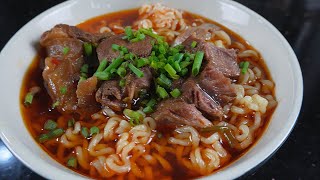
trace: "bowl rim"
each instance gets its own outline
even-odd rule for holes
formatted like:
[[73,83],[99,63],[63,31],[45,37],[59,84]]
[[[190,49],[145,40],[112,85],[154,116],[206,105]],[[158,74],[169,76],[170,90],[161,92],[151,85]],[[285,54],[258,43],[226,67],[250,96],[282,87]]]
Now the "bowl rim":
[[[293,123],[290,126],[277,142],[271,145],[274,145],[268,149],[272,149],[271,150],[260,152],[260,154],[263,154],[263,158],[256,159],[248,166],[242,167],[242,171],[233,172],[233,175],[227,176],[232,178],[236,178],[241,176],[248,172],[262,163],[266,160],[274,155],[284,143],[289,136],[293,129],[297,121],[300,111],[302,103],[303,97],[303,81],[302,74],[299,62],[292,48],[288,42],[280,32],[268,21],[263,17],[254,11],[247,7],[239,3],[232,0],[216,0],[224,3],[232,5],[242,11],[244,11],[252,16],[261,20],[263,24],[267,26],[272,32],[275,35],[279,38],[287,50],[289,54],[289,59],[291,59],[291,63],[295,78],[296,82],[297,89],[295,91],[296,98],[294,101],[294,105],[288,119],[294,119]],[[61,174],[57,175],[57,172],[51,171],[46,170],[46,168],[39,168],[39,166],[33,166],[30,161],[25,159],[20,150],[19,152],[14,150],[6,136],[1,129],[0,125],[0,137],[3,142],[6,146],[11,152],[16,157],[26,166],[43,177],[53,178],[52,177],[68,178],[85,179],[89,178],[78,173],[76,177],[73,173],[67,173],[57,168],[53,167],[56,170]],[[70,0],[58,4],[44,11],[38,15],[28,22],[17,31],[9,40],[2,49],[0,53],[0,57],[2,57],[3,52],[6,51],[10,44],[14,43],[15,40],[20,33],[28,26],[33,23],[38,21],[42,18],[48,14],[57,10],[65,6],[71,5],[71,4],[80,0]],[[212,176],[207,176],[202,179],[208,179]]]

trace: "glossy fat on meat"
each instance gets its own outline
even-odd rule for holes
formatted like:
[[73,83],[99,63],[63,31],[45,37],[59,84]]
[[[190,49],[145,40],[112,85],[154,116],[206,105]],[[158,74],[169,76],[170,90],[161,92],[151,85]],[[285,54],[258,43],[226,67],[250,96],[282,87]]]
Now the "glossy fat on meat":
[[223,110],[222,108],[216,100],[206,93],[197,83],[195,79],[191,78],[189,78],[182,86],[181,90],[182,92],[182,98],[187,102],[190,104],[194,104],[201,112],[203,112],[211,117],[215,119],[221,119],[223,115]]
[[87,115],[85,116],[89,116],[94,113],[99,111],[100,109],[100,104],[96,101],[95,97],[96,89],[97,91],[98,79],[94,76],[91,77],[85,80],[83,80],[78,83],[76,93],[78,101],[78,107],[82,113],[82,114],[86,113]]
[[150,55],[152,50],[152,45],[151,43],[154,39],[149,36],[146,36],[145,39],[137,42],[132,43],[127,40],[121,38],[125,35],[123,34],[119,35],[116,35],[109,38],[101,42],[97,48],[97,52],[99,61],[103,61],[101,60],[106,59],[109,61],[111,61],[116,58],[120,55],[119,51],[116,51],[112,49],[112,44],[118,44],[116,45],[127,47],[128,51],[134,54],[139,57],[146,57]]
[[157,122],[157,126],[160,128],[173,128],[178,127],[182,125],[189,125],[198,128],[202,128],[212,126],[212,123],[202,115],[202,113],[196,108],[194,104],[189,104],[183,100],[181,99],[166,99],[168,100],[161,101],[158,105],[156,111],[152,114],[151,115],[155,120]]
[[[69,113],[88,114],[96,110],[97,103],[91,104],[93,98],[97,82],[91,79],[78,84],[80,77],[80,70],[84,62],[83,51],[83,40],[90,42],[96,42],[100,39],[105,37],[105,35],[96,35],[85,32],[73,26],[63,25],[61,24],[56,26],[42,35],[39,43],[46,49],[47,55],[45,62],[45,66],[42,74],[43,76],[45,86],[53,102],[54,103],[58,104],[56,108],[62,113]],[[60,89],[67,89],[63,94]],[[68,49],[67,54],[64,48]]]

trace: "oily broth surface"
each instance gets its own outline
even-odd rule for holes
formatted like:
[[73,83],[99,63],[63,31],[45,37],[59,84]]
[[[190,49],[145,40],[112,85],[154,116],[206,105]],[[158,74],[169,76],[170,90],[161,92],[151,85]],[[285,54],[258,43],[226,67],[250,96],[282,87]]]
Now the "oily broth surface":
[[[77,119],[79,117],[71,115],[66,115],[62,117],[60,113],[51,109],[52,102],[43,84],[42,71],[41,65],[44,60],[44,55],[43,50],[39,50],[39,54],[35,57],[26,74],[23,81],[20,95],[22,115],[26,125],[32,136],[36,139],[40,134],[44,133],[43,126],[47,119],[52,119],[56,120],[60,118],[58,122],[58,127],[66,129],[67,127],[66,121],[71,118]],[[138,9],[132,9],[108,14],[90,19],[78,25],[79,28],[92,33],[98,33],[102,27],[112,23],[123,26],[123,27],[131,25],[138,18]],[[271,109],[263,118],[263,125],[254,133],[254,142],[246,149],[239,151],[233,149],[227,146],[225,142],[221,142],[223,146],[231,155],[230,159],[226,162],[221,162],[220,169],[231,163],[240,157],[252,147],[263,133],[267,126],[267,125],[271,118],[273,111]],[[199,19],[204,22],[212,23],[217,25],[223,29],[233,40],[242,43],[247,49],[256,50],[238,35],[225,27],[213,21],[201,16],[187,12],[184,12],[184,17],[189,25],[193,23],[199,23]],[[175,179],[188,179],[201,176],[199,174],[185,173],[188,170],[177,163],[175,156],[169,154],[164,157],[170,162],[174,170],[171,174],[163,173]],[[65,166],[65,159],[57,158],[58,148],[58,138],[50,141],[45,144],[39,144],[50,156]],[[38,86],[42,89],[35,97],[32,106],[26,108],[23,104],[25,94],[27,93],[29,89],[34,86]],[[271,77],[263,59],[259,59],[259,61],[255,61],[250,58],[245,59],[262,70],[262,78],[271,80]],[[89,176],[88,171],[81,168],[77,169],[71,169],[81,174]],[[169,138],[170,132],[161,132],[164,134],[164,138]],[[68,150],[65,150],[64,154],[71,153],[72,149]],[[87,119],[86,124],[95,123],[92,121]],[[162,141],[158,138],[155,138],[154,141]],[[93,178],[99,178],[98,174],[97,176],[93,176]],[[249,115],[248,118],[252,118]]]

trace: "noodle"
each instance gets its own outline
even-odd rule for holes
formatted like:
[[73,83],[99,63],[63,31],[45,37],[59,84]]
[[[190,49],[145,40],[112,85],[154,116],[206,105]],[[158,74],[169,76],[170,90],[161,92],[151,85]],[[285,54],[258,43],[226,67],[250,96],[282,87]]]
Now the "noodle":
[[[197,177],[210,174],[233,160],[254,143],[261,132],[262,127],[267,123],[268,114],[277,106],[277,101],[273,93],[275,85],[268,77],[266,70],[259,64],[260,54],[248,45],[245,41],[241,41],[227,30],[221,29],[212,33],[208,38],[215,46],[226,49],[235,48],[237,52],[238,63],[246,61],[251,62],[245,73],[241,72],[239,78],[232,81],[232,85],[235,90],[235,100],[231,103],[221,104],[225,116],[220,119],[210,119],[214,125],[223,129],[204,132],[191,126],[183,125],[173,129],[157,129],[157,122],[140,109],[136,111],[142,116],[137,125],[133,125],[124,115],[107,107],[103,107],[100,112],[91,114],[91,119],[80,118],[73,124],[69,125],[67,116],[59,116],[56,121],[59,128],[63,128],[65,132],[58,138],[44,142],[44,147],[48,149],[56,149],[52,152],[60,162],[65,164],[70,157],[75,157],[79,165],[78,171],[84,172],[94,178],[140,179],[170,179],[176,177],[178,171],[187,172],[182,177]],[[192,26],[197,27],[208,20],[194,17],[190,20],[184,17],[184,13],[179,10],[167,7],[158,3],[151,5],[144,5],[138,9],[138,17],[135,21],[130,22],[134,30],[141,28],[151,28],[156,33],[165,37],[168,42],[172,41],[182,32]],[[117,34],[124,32],[124,24],[120,18],[116,20],[100,22],[97,31],[101,33],[110,32]],[[90,132],[90,137],[84,137],[82,130],[93,126],[100,131]],[[32,124],[32,129],[39,135],[43,130],[39,124]],[[229,142],[227,137],[229,130],[235,141]],[[235,150],[238,154],[234,155]],[[45,121],[39,118],[41,122]]]

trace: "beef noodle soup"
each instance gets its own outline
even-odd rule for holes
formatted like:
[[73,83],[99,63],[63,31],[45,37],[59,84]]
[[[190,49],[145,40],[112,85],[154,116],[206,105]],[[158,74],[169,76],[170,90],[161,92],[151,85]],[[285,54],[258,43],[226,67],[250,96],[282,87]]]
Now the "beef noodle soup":
[[43,33],[39,41],[41,49],[25,75],[21,91],[21,110],[26,124],[33,137],[48,154],[61,164],[79,173],[92,178],[105,178],[128,179],[142,178],[147,179],[190,179],[209,175],[226,166],[240,157],[258,140],[268,123],[277,104],[274,94],[274,84],[259,53],[237,34],[217,23],[204,17],[156,4],[143,6],[138,9],[116,12],[91,19],[75,26],[60,24]]

